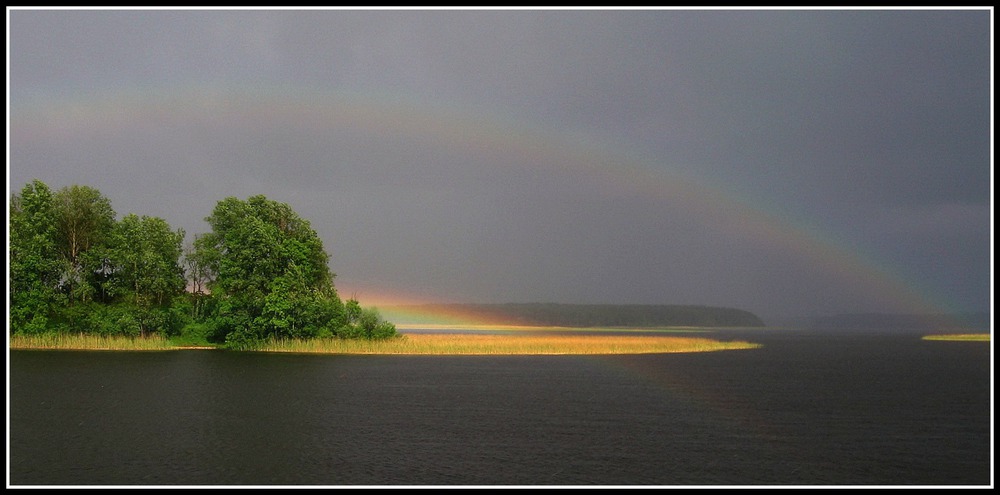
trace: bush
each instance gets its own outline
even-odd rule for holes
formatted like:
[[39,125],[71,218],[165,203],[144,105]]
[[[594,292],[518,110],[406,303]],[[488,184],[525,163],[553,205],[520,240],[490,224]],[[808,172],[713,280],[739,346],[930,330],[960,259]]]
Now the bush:
[[371,339],[389,339],[398,336],[397,330],[394,324],[390,322],[382,320],[377,323],[371,334]]
[[[28,318],[19,319],[20,324],[16,327],[12,326],[12,333],[30,335],[37,335],[46,332],[49,322],[47,316],[36,314]],[[15,321],[15,319],[12,315],[11,321]]]
[[336,337],[344,339],[359,339],[364,338],[364,334],[362,329],[358,326],[353,324],[345,324],[338,329],[336,333]]
[[170,339],[173,345],[180,346],[210,346],[211,344],[207,338],[211,331],[211,326],[205,323],[194,323],[192,322],[187,324],[179,330],[178,334],[174,335]]
[[225,336],[225,348],[235,350],[254,350],[263,347],[265,340],[254,334],[245,327],[241,327],[231,331]]

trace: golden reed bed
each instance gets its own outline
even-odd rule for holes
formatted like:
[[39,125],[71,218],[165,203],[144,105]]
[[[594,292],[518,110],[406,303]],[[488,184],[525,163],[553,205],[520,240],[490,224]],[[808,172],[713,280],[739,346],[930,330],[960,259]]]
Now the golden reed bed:
[[969,334],[947,334],[929,335],[922,337],[923,340],[946,341],[991,341],[991,334],[987,333],[971,333]]
[[[760,348],[760,344],[743,341],[722,341],[703,337],[632,335],[487,334],[461,333],[426,334],[414,333],[387,340],[376,341],[329,339],[299,340],[285,340],[272,342],[258,350],[269,352],[344,354],[447,355],[529,355],[686,353]],[[213,347],[174,346],[168,339],[158,336],[142,338],[83,335],[58,335],[24,336],[10,336],[9,349],[117,350],[124,351],[159,351],[183,349],[212,349]],[[990,334],[972,334],[930,335],[921,337],[925,340],[990,341]]]
[[[720,341],[706,338],[673,336],[589,335],[449,334],[404,334],[397,338],[379,341],[328,339],[274,341],[259,350],[269,352],[344,354],[447,355],[531,355],[685,353],[758,348],[759,344],[740,341]],[[49,335],[45,336],[12,336],[10,342],[10,349],[121,350],[132,351],[141,350],[158,351],[192,348],[173,346],[167,339],[160,337],[137,338],[78,335]]]
[[130,351],[147,350],[169,350],[174,348],[168,339],[158,335],[145,337],[107,336],[78,334],[44,334],[40,335],[11,335],[9,341],[9,349],[24,349],[103,350],[126,350]]
[[362,354],[439,355],[547,355],[570,354],[633,354],[702,352],[757,348],[761,345],[739,341],[721,341],[705,338],[662,336],[528,335],[462,334],[406,334],[399,338],[382,341],[338,340],[286,341],[262,348],[263,351],[280,352]]

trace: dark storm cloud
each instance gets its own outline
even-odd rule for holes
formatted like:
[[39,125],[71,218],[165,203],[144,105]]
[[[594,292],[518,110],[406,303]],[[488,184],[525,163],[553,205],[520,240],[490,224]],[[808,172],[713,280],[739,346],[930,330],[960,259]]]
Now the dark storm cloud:
[[[989,306],[991,217],[990,10],[728,11],[300,11],[82,11],[9,9],[10,189],[17,190],[36,176],[56,188],[73,183],[93,185],[111,198],[117,211],[161,216],[192,234],[208,229],[202,220],[220,198],[262,193],[293,205],[323,236],[342,290],[400,292],[454,300],[671,303],[737,306],[771,316],[895,309],[896,295],[851,286],[858,280],[832,266],[811,266],[802,250],[833,246],[923,293],[940,308],[985,310]],[[677,186],[680,176],[733,198],[732,214],[709,214],[712,205],[648,192],[658,184]],[[765,240],[737,224],[760,210],[791,231],[818,233],[815,246]],[[116,116],[60,135],[42,116],[74,111]],[[316,95],[318,111],[259,111],[276,94]]]

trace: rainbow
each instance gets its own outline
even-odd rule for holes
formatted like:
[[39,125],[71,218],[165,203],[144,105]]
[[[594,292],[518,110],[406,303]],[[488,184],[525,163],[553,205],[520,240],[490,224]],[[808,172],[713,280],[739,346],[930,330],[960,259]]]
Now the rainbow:
[[[98,139],[129,129],[188,125],[192,122],[212,126],[291,125],[298,129],[312,129],[320,135],[341,130],[368,133],[392,133],[459,152],[466,150],[508,156],[577,180],[590,181],[614,193],[632,194],[683,207],[762,245],[780,250],[853,286],[863,294],[906,313],[949,313],[953,306],[944,295],[915,283],[890,265],[847,247],[835,237],[791,212],[764,205],[763,200],[744,197],[684,175],[652,159],[589,136],[535,126],[491,109],[473,109],[450,105],[428,105],[400,95],[352,93],[288,86],[243,88],[198,86],[116,90],[104,93],[83,94],[71,93],[64,97],[40,98],[35,95],[10,102],[10,145],[74,138]],[[486,321],[481,314],[436,314],[421,317],[446,321]],[[395,294],[395,304],[421,300],[410,296]],[[375,293],[375,304],[384,304]]]
[[399,330],[410,330],[414,329],[435,330],[461,329],[466,330],[510,330],[517,329],[510,322],[498,317],[485,313],[457,307],[425,306],[419,305],[405,305],[401,306],[390,306],[380,309],[380,313],[386,320],[394,322]]

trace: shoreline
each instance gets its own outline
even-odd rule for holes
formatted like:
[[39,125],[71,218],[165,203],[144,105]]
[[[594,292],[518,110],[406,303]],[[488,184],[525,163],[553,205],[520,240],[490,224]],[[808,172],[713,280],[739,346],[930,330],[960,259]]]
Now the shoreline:
[[[385,340],[352,340],[334,339],[288,340],[269,342],[258,348],[234,352],[264,352],[372,355],[598,355],[707,352],[759,348],[760,344],[742,341],[727,341],[696,336],[656,335],[581,335],[544,333],[488,334],[464,333],[412,333]],[[187,350],[230,350],[219,346],[189,345],[173,345],[165,338],[140,339],[75,336],[49,336],[42,338],[14,338],[9,343],[10,350],[39,350],[164,351]]]
[[[224,350],[236,352],[251,352],[374,355],[596,355],[709,352],[760,348],[761,344],[744,341],[722,340],[707,334],[720,329],[661,328],[657,329],[633,329],[510,326],[496,325],[463,326],[453,325],[437,325],[433,327],[423,325],[406,328],[398,337],[384,340],[354,340],[334,339],[284,340],[268,342],[258,349],[234,350],[218,345],[176,345],[164,337],[115,337],[80,335],[10,336],[8,342],[8,350],[135,351]],[[918,338],[927,341],[976,342],[991,342],[991,334],[987,333],[924,334]],[[596,334],[603,331],[617,334]]]

